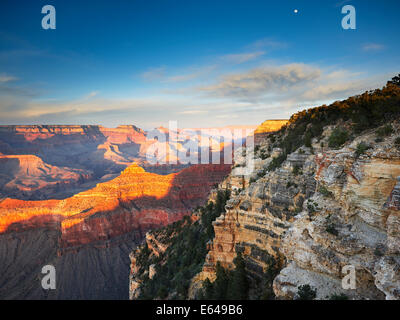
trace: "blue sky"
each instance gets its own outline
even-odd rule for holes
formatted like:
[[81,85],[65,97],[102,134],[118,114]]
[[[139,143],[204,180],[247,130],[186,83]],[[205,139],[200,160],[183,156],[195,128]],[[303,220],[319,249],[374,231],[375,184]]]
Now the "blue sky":
[[[0,4],[0,124],[100,124],[112,127],[122,124],[133,124],[146,129],[168,124],[168,120],[177,120],[180,127],[204,127],[245,124],[257,124],[267,119],[287,118],[296,111],[341,99],[385,84],[388,79],[400,72],[399,14],[400,4],[399,0],[319,1],[308,0],[254,1],[197,0],[99,1],[38,1],[2,0]],[[343,30],[341,9],[346,3],[356,7],[357,30]],[[51,3],[56,9],[56,30],[43,30],[41,7]]]

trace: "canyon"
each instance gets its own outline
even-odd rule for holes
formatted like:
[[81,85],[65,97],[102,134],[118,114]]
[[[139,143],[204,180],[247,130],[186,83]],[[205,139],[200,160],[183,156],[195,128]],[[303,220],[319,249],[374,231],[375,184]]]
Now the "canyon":
[[[147,231],[166,225],[190,214],[194,208],[204,202],[212,186],[224,179],[231,169],[228,165],[196,165],[168,175],[159,175],[147,172],[134,163],[127,168],[116,178],[98,185],[94,188],[77,194],[70,198],[59,200],[27,201],[7,198],[0,201],[0,238],[3,272],[0,294],[2,298],[16,298],[27,297],[32,298],[71,299],[76,298],[87,299],[94,298],[121,299],[128,296],[127,282],[129,262],[128,254],[144,237]],[[34,280],[40,273],[41,266],[53,263],[60,274],[58,289],[50,293],[40,289],[40,282]],[[106,291],[109,281],[114,282],[112,291]],[[96,287],[88,286],[97,276]],[[119,280],[115,282],[110,280],[116,275]],[[102,268],[110,268],[114,270],[105,272]],[[20,277],[28,279],[17,282]]]
[[[208,198],[211,189],[225,178],[232,166],[223,164],[197,165],[168,164],[160,165],[146,164],[140,149],[145,150],[152,142],[146,140],[146,132],[134,126],[121,126],[112,130],[98,126],[0,126],[0,166],[0,252],[1,258],[0,299],[128,299],[129,252],[144,240],[146,232],[167,225],[188,215]],[[47,291],[42,289],[40,283],[42,267],[48,264],[54,265],[57,271],[57,290]]]
[[[340,299],[363,300],[400,300],[399,211],[400,151],[398,109],[400,98],[400,89],[388,83],[386,87],[333,104],[303,111],[296,114],[276,132],[263,134],[255,132],[257,140],[253,150],[247,147],[237,151],[234,156],[235,163],[229,176],[214,189],[209,199],[209,206],[216,202],[217,191],[230,190],[230,196],[224,208],[210,225],[200,217],[205,213],[195,212],[201,219],[191,223],[205,229],[212,227],[213,233],[206,245],[206,253],[199,272],[189,279],[190,284],[186,291],[172,289],[165,295],[168,300],[178,297],[189,299],[200,299],[218,281],[218,265],[226,270],[236,270],[235,260],[240,253],[245,265],[246,275],[249,285],[248,299],[302,299],[304,294],[301,290],[306,288],[319,300]],[[165,239],[165,232],[149,233],[146,237],[147,243],[131,253],[130,298],[137,299],[145,288],[151,285],[150,273],[153,279],[161,269],[156,264],[147,267],[140,258],[144,253],[152,261],[161,261],[163,266],[175,257],[169,248],[176,242]],[[246,165],[246,154],[253,151],[255,168],[252,174],[246,176],[238,175],[236,169]],[[354,286],[349,288],[342,284],[349,268],[354,270]],[[171,238],[187,241],[178,227]],[[370,123],[363,118],[363,114],[375,114]],[[363,121],[355,122],[354,114],[359,113]],[[159,299],[159,293],[155,290],[152,298]],[[188,240],[194,236],[186,231]]]

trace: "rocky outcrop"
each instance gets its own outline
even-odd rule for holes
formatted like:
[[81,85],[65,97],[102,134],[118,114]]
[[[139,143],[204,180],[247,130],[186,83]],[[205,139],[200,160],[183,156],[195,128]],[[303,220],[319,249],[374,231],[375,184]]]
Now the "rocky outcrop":
[[[338,150],[326,147],[331,129],[327,126],[319,141],[313,140],[312,149],[303,146],[287,156],[286,160],[274,171],[269,171],[272,160],[280,155],[281,150],[272,150],[270,141],[265,139],[258,143],[255,162],[255,171],[252,177],[240,180],[232,174],[224,181],[225,185],[232,185],[239,191],[234,193],[226,206],[226,213],[221,215],[214,223],[215,238],[208,246],[209,251],[201,273],[192,280],[192,288],[199,288],[199,283],[205,279],[215,280],[215,268],[217,261],[226,268],[233,269],[233,260],[239,250],[243,253],[250,278],[260,281],[272,258],[280,264],[281,270],[273,283],[274,292],[278,299],[295,299],[299,286],[307,284],[316,289],[318,299],[328,299],[334,296],[345,296],[351,299],[399,299],[400,285],[399,281],[400,259],[399,251],[400,237],[399,199],[400,153],[395,143],[396,134],[392,134],[382,142],[375,142],[376,131],[372,130],[355,138]],[[355,270],[356,289],[350,289],[342,286],[342,281],[349,267]],[[359,155],[355,152],[361,142],[371,147]],[[399,125],[395,121],[392,125],[395,133],[399,132]]]
[[47,225],[60,226],[62,247],[74,246],[100,240],[104,240],[135,230],[138,234],[138,240],[150,229],[173,222],[190,213],[191,209],[201,204],[207,197],[212,186],[220,181],[228,174],[230,167],[226,165],[200,165],[191,167],[170,175],[159,175],[147,172],[135,164],[122,171],[120,176],[110,181],[98,184],[95,188],[85,191],[63,200],[27,201],[6,198],[0,202],[0,232],[14,232]]
[[288,120],[267,120],[257,127],[257,128],[254,132],[255,140],[255,144],[259,144],[262,141],[267,137],[269,133],[275,132],[279,130],[285,125],[288,123]]
[[0,196],[18,198],[30,198],[37,199],[50,197],[55,198],[65,195],[65,189],[70,190],[83,184],[92,178],[92,172],[86,170],[52,166],[43,162],[39,157],[32,155],[0,155]]
[[[1,286],[0,297],[7,299],[17,298],[56,299],[119,299],[128,298],[129,253],[143,240],[147,231],[163,226],[180,219],[206,200],[212,187],[223,179],[230,172],[230,165],[200,165],[187,168],[177,173],[162,175],[147,172],[134,163],[124,170],[117,178],[98,184],[95,188],[85,191],[63,200],[27,201],[7,198],[0,201],[0,246],[5,269],[0,278]],[[58,290],[48,293],[43,291],[37,278],[42,266],[48,264],[56,265]],[[37,247],[30,242],[39,241]]]
[[[242,252],[246,258],[246,262],[249,273],[254,280],[260,280],[269,267],[273,258],[281,264],[285,261],[280,252],[281,241],[284,233],[290,226],[296,214],[302,207],[304,200],[312,195],[315,189],[315,182],[312,175],[315,165],[312,159],[313,155],[307,150],[302,153],[295,153],[291,155],[285,165],[276,172],[265,173],[271,159],[256,162],[254,176],[249,178],[248,186],[239,193],[233,195],[226,205],[226,213],[220,216],[214,223],[215,238],[208,246],[209,251],[202,272],[198,277],[203,280],[208,277],[211,279],[215,278],[215,263],[220,262],[223,267],[230,269],[234,268],[233,261],[238,251]],[[296,166],[302,166],[305,175],[295,175],[292,170]],[[231,174],[225,182],[239,179]],[[235,183],[227,182],[231,186]]]
[[[7,164],[15,166],[22,166],[17,175],[12,176],[0,169],[0,191],[3,197],[11,197],[26,200],[35,200],[67,198],[81,191],[89,189],[111,174],[117,174],[133,162],[143,160],[139,154],[140,146],[146,142],[146,133],[141,129],[134,126],[120,126],[116,128],[109,128],[93,125],[88,126],[82,125],[28,125],[24,126],[0,126],[0,153],[9,159]],[[82,173],[82,177],[76,183],[70,175]],[[61,169],[65,173],[60,173]]]
[[[354,154],[357,144],[363,141],[372,145],[372,135],[365,135],[358,138],[347,147],[336,151],[329,151],[316,155],[315,160],[317,166],[315,178],[323,194],[319,192],[307,201],[317,208],[311,215],[304,211],[297,216],[295,221],[282,242],[282,252],[290,263],[275,280],[275,290],[278,296],[289,297],[294,295],[294,289],[307,278],[317,290],[318,297],[323,299],[332,294],[344,294],[351,298],[360,299],[364,298],[375,299],[385,298],[390,299],[399,298],[398,271],[400,267],[398,263],[399,245],[398,220],[399,212],[396,205],[397,181],[400,171],[399,152],[393,144],[394,137],[387,139],[384,143],[376,145],[358,158]],[[356,290],[346,290],[342,288],[341,281],[345,275],[343,271],[345,266],[354,266],[356,273]],[[298,277],[294,269],[304,276]]]

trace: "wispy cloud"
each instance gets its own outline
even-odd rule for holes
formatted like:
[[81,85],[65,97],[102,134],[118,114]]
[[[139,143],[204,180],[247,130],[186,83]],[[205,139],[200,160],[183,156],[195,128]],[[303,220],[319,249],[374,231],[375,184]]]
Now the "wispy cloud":
[[89,99],[97,96],[100,92],[101,91],[93,91],[89,93],[87,97]]
[[256,48],[261,49],[261,48],[270,50],[279,49],[283,49],[288,47],[289,46],[287,42],[279,41],[269,38],[262,38],[264,39],[260,39],[247,46],[250,48]]
[[165,77],[164,82],[183,82],[197,79],[207,75],[211,73],[217,67],[214,65],[208,65],[210,66],[197,67],[193,67],[189,68],[182,73],[180,74],[176,74]]
[[208,113],[208,110],[188,110],[184,111],[178,112],[178,114],[187,115],[193,115],[204,114]]
[[18,78],[2,73],[4,74],[0,74],[0,83],[4,83],[18,80]]
[[253,52],[237,54],[231,54],[225,55],[221,57],[221,60],[231,63],[239,64],[242,63],[257,59],[258,58],[264,55],[266,53],[263,51],[256,51],[258,52]]
[[142,73],[141,76],[144,80],[149,81],[153,81],[162,79],[165,75],[165,67],[158,67],[156,68],[151,68],[148,70]]
[[141,74],[142,79],[146,81],[153,82],[168,83],[172,83],[185,82],[197,79],[207,75],[217,67],[214,65],[201,66],[203,67],[194,66],[188,67],[181,70],[176,71],[173,73],[170,72],[169,68],[165,67],[151,68]]
[[226,97],[242,97],[254,99],[270,93],[286,91],[290,88],[300,84],[312,81],[320,77],[322,71],[317,68],[303,64],[290,64],[277,67],[262,67],[253,69],[243,73],[233,74],[223,77],[219,82],[214,85],[199,88],[199,90],[207,93],[213,96]]
[[383,44],[375,43],[367,43],[362,46],[362,50],[367,52],[372,51],[380,51],[385,49],[385,46]]

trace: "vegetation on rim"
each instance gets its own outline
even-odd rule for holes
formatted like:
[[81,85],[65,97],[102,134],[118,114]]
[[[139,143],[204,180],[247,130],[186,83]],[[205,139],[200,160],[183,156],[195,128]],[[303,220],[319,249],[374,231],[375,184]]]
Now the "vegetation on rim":
[[[324,127],[328,125],[333,125],[338,126],[334,130],[329,138],[329,147],[334,148],[339,148],[353,135],[357,135],[368,129],[379,127],[388,121],[400,115],[400,90],[399,75],[391,80],[381,89],[371,90],[360,95],[354,96],[342,101],[337,101],[328,106],[326,105],[302,111],[292,115],[288,123],[277,132],[269,136],[270,141],[274,147],[278,147],[282,149],[282,154],[278,157],[274,158],[267,170],[272,171],[279,167],[286,159],[287,155],[293,152],[303,145],[310,146],[313,138],[320,138]],[[380,142],[384,137],[392,133],[393,129],[388,125],[376,131]]]

